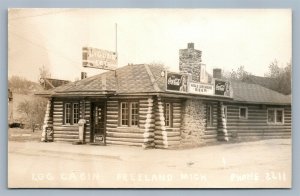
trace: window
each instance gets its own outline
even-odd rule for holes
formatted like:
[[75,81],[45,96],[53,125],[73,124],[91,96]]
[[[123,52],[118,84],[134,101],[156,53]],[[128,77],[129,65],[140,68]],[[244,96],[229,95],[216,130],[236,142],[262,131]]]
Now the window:
[[138,102],[132,102],[131,105],[131,125],[134,126],[138,126]]
[[247,119],[248,117],[248,108],[246,107],[240,107],[239,110],[239,118],[243,119]]
[[213,122],[212,113],[213,109],[212,111],[212,105],[207,105],[206,112],[207,126],[212,126]]
[[121,102],[120,105],[120,118],[120,125],[123,126],[138,126],[139,118],[138,119],[139,109],[139,103],[137,102]]
[[70,103],[66,103],[65,106],[65,124],[70,124],[71,122],[71,104]]
[[164,119],[165,117],[165,126],[169,127],[170,126],[170,122],[171,116],[170,117],[171,113],[170,111],[171,107],[171,104],[170,103],[166,103],[165,106]]
[[223,113],[226,120],[227,118],[227,106],[223,106]]
[[282,109],[268,109],[267,112],[268,117],[267,115],[268,124],[269,123],[278,124],[283,124],[284,122],[284,110]]
[[73,123],[76,124],[78,123],[79,119],[79,103],[73,103]]
[[64,124],[77,124],[79,120],[79,110],[80,106],[79,108],[79,103],[65,103],[64,106],[65,107],[64,110]]

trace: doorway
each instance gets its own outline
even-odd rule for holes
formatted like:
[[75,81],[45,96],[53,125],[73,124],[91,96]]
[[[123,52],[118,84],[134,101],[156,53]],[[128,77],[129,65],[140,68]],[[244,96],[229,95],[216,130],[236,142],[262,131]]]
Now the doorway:
[[97,144],[106,144],[106,137],[105,139],[106,133],[105,127],[106,117],[106,106],[105,102],[96,102],[92,104],[92,135],[91,142]]

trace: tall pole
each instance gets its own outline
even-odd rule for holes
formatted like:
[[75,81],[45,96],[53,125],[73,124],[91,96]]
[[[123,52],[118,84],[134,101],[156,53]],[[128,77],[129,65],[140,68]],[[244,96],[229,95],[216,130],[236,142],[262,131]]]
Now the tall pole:
[[[115,23],[115,50],[117,61],[117,68],[118,66],[118,56],[117,43],[117,23]],[[116,69],[115,70],[115,78],[117,76]]]
[[117,23],[115,23],[115,51],[117,56],[118,56],[117,43]]

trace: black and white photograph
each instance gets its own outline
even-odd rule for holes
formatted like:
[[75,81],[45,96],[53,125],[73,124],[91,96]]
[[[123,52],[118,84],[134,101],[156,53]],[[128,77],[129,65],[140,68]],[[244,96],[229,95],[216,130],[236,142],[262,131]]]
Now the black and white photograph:
[[8,11],[8,170],[8,188],[236,188],[292,188],[292,9],[249,9],[167,8],[11,8]]

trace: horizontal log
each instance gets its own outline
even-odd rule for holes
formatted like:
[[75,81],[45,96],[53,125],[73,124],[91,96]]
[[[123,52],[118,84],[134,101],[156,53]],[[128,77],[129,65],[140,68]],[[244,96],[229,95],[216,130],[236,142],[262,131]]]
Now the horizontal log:
[[116,128],[112,128],[108,127],[106,128],[107,132],[123,133],[133,134],[136,133],[143,134],[144,132],[144,130],[142,129],[132,129]]
[[[148,126],[147,124],[147,128],[151,129],[155,129],[155,125],[153,124],[149,124]],[[139,126],[141,129],[145,129],[146,128],[146,125],[145,124],[140,124]]]
[[73,135],[67,134],[69,135],[65,134],[58,134],[54,133],[53,135],[55,139],[59,138],[66,139],[79,139],[79,135]]
[[109,114],[111,115],[106,115],[107,119],[116,120],[120,119],[119,118],[119,115],[113,115]]
[[143,124],[147,123],[150,124],[154,124],[155,123],[155,119],[151,118],[153,119],[149,118],[150,119],[145,118],[147,119],[139,119],[139,124]]
[[180,123],[181,125],[181,119],[178,118],[176,119],[173,118],[173,121],[171,122],[176,123]]
[[55,104],[54,103],[53,108],[63,108],[64,105],[62,104]]
[[[127,133],[113,132],[109,132],[107,131],[106,135],[108,136],[106,137],[111,137],[126,138],[144,138],[144,137],[143,133]],[[150,132],[149,135],[149,137],[154,137],[154,134]]]
[[[110,137],[106,137],[106,140],[113,141],[118,141],[127,142],[138,143],[143,144],[145,141],[145,139],[141,138],[143,139],[135,138],[122,138]],[[154,140],[154,138],[148,138],[148,142],[153,142]]]
[[173,120],[173,127],[176,128],[180,128],[181,127],[181,123],[175,123]]
[[[178,131],[174,132],[176,131],[172,132],[167,132],[167,136],[171,136],[169,137],[176,136],[180,136],[180,132]],[[154,133],[156,137],[156,135],[161,136],[162,136],[162,132],[160,131],[156,131],[155,129]]]
[[61,111],[53,111],[53,115],[63,115],[63,112]]
[[141,115],[154,114],[154,113],[151,109],[150,111],[146,110],[140,110],[139,113]]
[[74,130],[69,131],[71,130],[68,131],[64,130],[56,130],[58,129],[54,130],[54,133],[57,134],[63,134],[78,135],[79,133],[79,132],[77,129],[76,131]]
[[118,115],[118,111],[112,111],[108,110],[107,113],[107,115]]
[[55,126],[55,124],[53,128],[55,132],[55,130],[70,131],[78,131],[78,129],[79,131],[78,126]]
[[178,102],[174,102],[172,103],[173,107],[181,107],[182,105],[182,103]]
[[53,115],[53,118],[63,119],[63,115]]
[[[180,141],[167,141],[169,147],[170,146],[175,145],[179,145],[180,143]],[[154,140],[155,146],[158,145],[164,145],[163,141],[161,140]]]
[[177,118],[180,119],[181,118],[181,114],[174,113],[173,116],[173,118]]
[[181,114],[181,109],[173,109],[173,114],[177,113],[175,114]]
[[64,124],[60,122],[57,122],[59,123],[54,122],[53,123],[54,126],[60,126]]
[[118,126],[118,124],[113,124],[107,123],[106,126],[108,128],[117,128]]
[[117,119],[108,119],[105,121],[109,124],[118,124],[119,122],[119,120]]
[[143,108],[154,107],[154,104],[152,103],[139,103],[139,108]]
[[287,133],[239,133],[237,134],[238,138],[240,136],[263,136],[261,137],[266,136],[288,136],[291,134]]
[[111,111],[112,112],[113,111],[118,112],[119,110],[119,108],[117,107],[107,107],[107,111]]
[[78,139],[68,138],[54,138],[54,142],[73,142],[78,141]]
[[240,129],[241,130],[227,130],[230,132],[245,133],[256,133],[254,132],[262,133],[277,132],[291,132],[291,129],[262,129],[250,130],[252,129],[248,130],[244,130]]
[[106,140],[106,142],[107,144],[118,145],[134,146],[137,146],[142,147],[142,144],[140,143],[127,142],[117,141]]
[[247,126],[249,127],[245,126],[246,127],[240,126],[227,126],[227,129],[236,130],[245,130],[243,129],[247,130],[258,129],[258,130],[271,129],[291,129],[291,127],[289,126],[277,125],[279,126],[274,125],[276,126],[271,126],[271,125],[269,126],[250,126],[252,127]]
[[[170,137],[172,136],[169,137],[168,135],[167,140],[168,141],[180,141],[181,139],[181,137],[179,136],[174,136]],[[154,141],[157,140],[163,140],[163,136],[157,135],[154,136]]]

